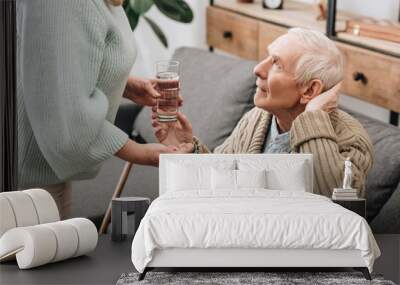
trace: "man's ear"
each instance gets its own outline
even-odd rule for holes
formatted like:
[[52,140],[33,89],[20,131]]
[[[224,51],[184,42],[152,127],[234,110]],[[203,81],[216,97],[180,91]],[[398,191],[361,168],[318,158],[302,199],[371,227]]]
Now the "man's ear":
[[300,103],[302,104],[306,104],[314,98],[322,93],[323,91],[324,86],[321,80],[317,79],[313,79],[307,84],[301,88],[301,94]]

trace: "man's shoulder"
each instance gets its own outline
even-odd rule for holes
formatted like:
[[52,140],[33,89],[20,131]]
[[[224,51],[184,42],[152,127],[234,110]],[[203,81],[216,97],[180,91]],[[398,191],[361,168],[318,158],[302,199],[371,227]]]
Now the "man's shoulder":
[[335,112],[331,112],[330,116],[333,126],[337,132],[337,133],[345,135],[360,136],[369,138],[368,134],[363,126],[358,120],[348,113],[342,110],[338,110]]
[[359,121],[351,115],[348,113],[342,110],[338,109],[336,112],[332,112],[330,115],[331,120],[335,123],[337,124],[346,126],[351,128],[354,127],[359,128],[363,128],[363,127]]

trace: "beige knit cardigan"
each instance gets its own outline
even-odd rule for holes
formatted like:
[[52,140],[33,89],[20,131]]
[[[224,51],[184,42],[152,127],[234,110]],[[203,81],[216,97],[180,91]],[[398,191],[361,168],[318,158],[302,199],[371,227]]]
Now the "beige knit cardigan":
[[[366,176],[373,163],[373,148],[368,135],[360,123],[350,115],[340,110],[329,113],[322,111],[304,112],[295,119],[290,130],[290,141],[292,153],[312,153],[314,158],[314,193],[330,197],[334,188],[342,186],[345,159],[350,156],[352,163],[353,179],[352,186],[358,190],[361,197],[365,196],[364,185]],[[214,153],[262,153],[272,115],[256,106],[243,116],[229,137],[219,146],[215,148]],[[200,153],[206,153],[210,152],[206,146],[200,143]]]

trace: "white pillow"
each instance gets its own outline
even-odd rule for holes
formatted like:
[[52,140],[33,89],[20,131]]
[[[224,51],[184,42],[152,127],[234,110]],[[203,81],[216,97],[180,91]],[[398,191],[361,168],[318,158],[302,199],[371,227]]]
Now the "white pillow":
[[236,170],[216,169],[214,167],[211,171],[212,183],[212,190],[239,190],[242,188],[266,188],[267,186],[266,170]]
[[236,174],[237,188],[267,188],[267,172],[264,168],[263,170],[236,170]]
[[212,184],[211,188],[214,190],[224,189],[227,190],[235,190],[236,188],[236,170],[224,169],[220,169],[212,168],[211,171],[211,178]]
[[210,167],[201,167],[195,166],[187,167],[183,165],[171,163],[168,170],[168,182],[167,189],[171,191],[182,191],[196,189],[210,189]]
[[211,169],[235,169],[236,162],[232,160],[228,161],[223,160],[212,163],[209,162],[205,163],[200,163],[194,160],[195,161],[185,161],[169,162],[167,166],[167,191],[174,191],[197,190],[208,190],[212,189],[211,180]]
[[279,160],[279,159],[274,160],[273,162],[259,159],[254,160],[238,161],[238,166],[239,170],[243,170],[266,169],[267,173],[267,188],[273,190],[305,191],[306,191],[307,187],[307,166],[304,161]]
[[301,191],[305,192],[307,188],[306,177],[304,171],[304,167],[301,165],[295,165],[290,171],[284,172],[282,170],[276,169],[269,170],[267,173],[268,188],[275,190]]

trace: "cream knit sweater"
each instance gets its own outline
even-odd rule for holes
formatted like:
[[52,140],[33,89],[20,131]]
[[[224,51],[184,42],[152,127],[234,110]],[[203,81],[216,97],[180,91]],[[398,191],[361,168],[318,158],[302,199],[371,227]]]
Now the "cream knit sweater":
[[[359,122],[347,113],[338,110],[329,114],[323,111],[304,112],[295,119],[290,130],[290,140],[292,153],[312,153],[314,158],[314,193],[330,197],[334,187],[341,187],[344,169],[344,160],[349,156],[353,164],[353,187],[359,190],[360,196],[364,197],[364,184],[366,176],[373,163],[373,148],[368,135]],[[262,153],[272,115],[262,109],[255,107],[243,116],[231,134],[222,145],[218,146],[213,152],[217,153]],[[201,143],[200,152],[205,153],[210,152],[206,146]]]

